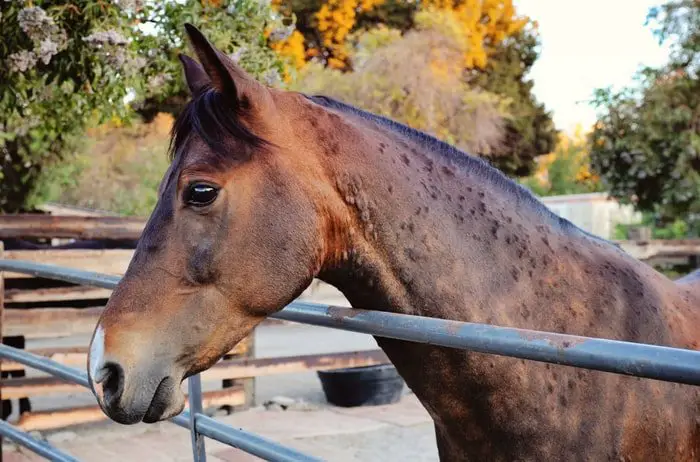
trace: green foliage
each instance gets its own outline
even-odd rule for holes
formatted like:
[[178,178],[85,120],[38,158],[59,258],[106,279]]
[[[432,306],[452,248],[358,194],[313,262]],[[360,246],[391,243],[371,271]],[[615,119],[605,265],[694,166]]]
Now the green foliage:
[[489,58],[485,70],[474,70],[469,82],[473,85],[506,98],[511,102],[509,109],[511,116],[506,123],[506,139],[495,164],[502,170],[521,177],[532,173],[536,157],[552,152],[556,146],[558,132],[555,127],[551,116],[542,103],[537,102],[532,92],[533,82],[528,79],[528,73],[538,57],[539,38],[534,27],[529,26],[514,36],[506,39]]
[[139,114],[149,121],[159,112],[167,112],[176,115],[189,96],[182,76],[181,66],[177,57],[179,53],[192,54],[186,41],[183,25],[187,22],[194,23],[217,48],[233,57],[243,68],[257,78],[271,86],[282,86],[281,76],[285,64],[269,46],[265,34],[265,30],[286,31],[281,19],[274,14],[267,3],[254,0],[225,0],[219,1],[189,0],[177,2],[145,2],[144,7],[135,16],[141,25],[134,33],[133,37],[140,54],[147,59],[146,77],[135,87],[136,95],[134,106]]
[[[160,110],[177,113],[184,103],[186,95],[177,54],[187,50],[183,25],[186,21],[197,24],[218,47],[236,57],[244,68],[271,85],[279,84],[283,64],[275,53],[267,47],[266,31],[280,29],[281,23],[266,3],[253,0],[233,0],[225,1],[187,0],[175,2],[139,1],[104,2],[99,0],[65,1],[36,0],[0,2],[0,29],[4,38],[0,43],[0,212],[15,212],[25,209],[36,182],[44,169],[62,168],[56,164],[76,147],[75,141],[87,127],[113,119],[128,121],[134,107],[150,121]],[[132,98],[132,108],[124,103],[127,96]],[[41,191],[31,197],[41,197]]]
[[700,3],[696,0],[674,0],[658,7],[651,8],[647,20],[648,24],[652,24],[656,35],[661,42],[671,40],[675,43],[672,50],[671,63],[672,68],[683,68],[694,69],[696,76],[700,62]]
[[651,230],[651,235],[652,239],[680,239],[697,236],[697,232],[691,229],[687,222],[681,219],[677,219],[668,223],[660,223],[654,214],[646,212],[642,214],[642,219],[641,223],[632,225],[622,224],[617,224],[614,233],[614,239],[621,240],[628,239],[628,233],[631,228],[635,228],[640,226],[647,227]]
[[657,24],[656,31],[662,40],[675,39],[671,63],[660,69],[645,68],[637,74],[637,85],[617,91],[598,89],[594,102],[601,112],[593,134],[592,165],[600,174],[611,194],[622,202],[633,203],[639,209],[653,214],[661,224],[671,223],[679,219],[686,220],[692,230],[700,227],[700,74],[700,1],[673,1],[660,8],[652,10],[649,20]]
[[35,1],[31,2],[0,2],[0,27],[3,37],[0,45],[0,211],[11,212],[21,209],[32,184],[43,168],[60,157],[88,123],[126,114],[122,101],[139,65],[133,53],[133,46],[125,39],[128,24],[122,7],[95,1],[64,2]]
[[590,147],[582,131],[578,130],[572,137],[561,134],[555,150],[550,154],[539,159],[539,168],[534,174],[521,180],[521,183],[529,188],[537,195],[544,196],[593,193],[603,191],[603,186],[597,176],[591,174],[589,156]]
[[65,161],[39,176],[29,202],[36,205],[47,202],[56,202],[108,211],[129,216],[148,216],[157,202],[158,186],[168,166],[168,159],[165,154],[169,141],[169,131],[173,118],[161,113],[149,125],[137,122],[121,128],[111,123],[90,131],[90,135],[81,142],[75,153],[67,157]]

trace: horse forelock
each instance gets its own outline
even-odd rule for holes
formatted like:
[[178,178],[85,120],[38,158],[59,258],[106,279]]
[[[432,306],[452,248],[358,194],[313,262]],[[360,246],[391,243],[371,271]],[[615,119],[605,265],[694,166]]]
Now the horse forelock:
[[211,88],[206,88],[195,96],[187,104],[176,119],[171,131],[171,142],[168,150],[171,161],[175,162],[182,152],[187,149],[194,135],[210,148],[212,155],[210,160],[204,159],[214,164],[229,160],[233,157],[240,159],[246,159],[250,157],[252,150],[268,144],[266,140],[255,134],[242,122],[246,109],[242,108],[236,104],[235,100]]

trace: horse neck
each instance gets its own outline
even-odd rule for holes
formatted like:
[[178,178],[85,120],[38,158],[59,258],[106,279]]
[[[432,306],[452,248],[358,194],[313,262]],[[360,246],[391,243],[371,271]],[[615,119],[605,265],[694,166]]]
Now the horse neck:
[[[337,287],[355,307],[476,322],[490,322],[566,330],[568,322],[559,315],[556,320],[541,310],[556,310],[558,305],[569,310],[572,302],[581,308],[602,283],[610,285],[610,271],[622,271],[625,281],[639,279],[637,266],[616,248],[563,222],[527,193],[490,168],[473,159],[466,160],[429,152],[423,144],[393,132],[376,128],[360,139],[344,140],[345,151],[336,149],[333,156],[327,156],[328,167],[339,196],[354,218],[346,223],[345,258],[326,263],[318,277]],[[607,297],[617,297],[617,292],[607,290]]]

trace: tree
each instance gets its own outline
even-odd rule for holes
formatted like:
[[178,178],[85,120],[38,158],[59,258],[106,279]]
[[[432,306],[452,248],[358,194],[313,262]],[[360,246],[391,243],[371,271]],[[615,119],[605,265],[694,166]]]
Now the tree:
[[661,225],[683,218],[697,231],[700,225],[700,2],[689,0],[678,0],[650,11],[649,22],[655,24],[655,31],[661,41],[674,40],[673,50],[669,64],[659,69],[646,68],[637,73],[636,85],[617,91],[602,88],[596,91],[594,103],[601,112],[592,135],[592,163],[612,195],[622,202],[635,204],[639,210],[654,213]]
[[[384,0],[354,15],[354,32],[347,35],[343,63],[333,67],[346,71],[357,70],[358,54],[365,45],[361,41],[369,39],[364,30],[375,30],[379,27],[394,31],[400,36],[433,24],[443,28],[441,32],[451,37],[463,51],[450,66],[450,73],[458,78],[457,88],[468,87],[472,96],[477,89],[484,90],[486,95],[497,95],[500,107],[509,106],[499,115],[509,114],[499,122],[499,133],[505,130],[505,136],[496,144],[490,142],[488,151],[470,150],[474,154],[487,155],[493,165],[510,175],[525,176],[532,172],[535,157],[552,152],[556,143],[557,133],[550,114],[532,95],[532,83],[527,76],[538,55],[538,38],[536,26],[527,18],[518,16],[510,0],[426,0],[419,2],[400,0]],[[314,57],[317,44],[322,38],[311,19],[318,6],[318,0],[277,0],[277,6],[283,14],[295,14],[298,30],[305,36],[310,55]],[[407,117],[400,110],[393,113],[401,120],[417,128],[426,126]],[[368,108],[373,106],[365,104],[366,98],[361,97],[347,101]],[[444,132],[442,138],[448,140],[453,139]],[[418,75],[423,69],[409,71]],[[469,129],[462,127],[466,138]],[[321,59],[320,63],[327,64],[327,60]],[[440,132],[432,129],[427,128],[432,133]],[[471,146],[461,143],[460,147]]]
[[501,154],[498,159],[497,167],[518,176],[527,176],[533,171],[535,158],[553,151],[556,145],[558,133],[554,125],[550,112],[546,110],[542,103],[537,102],[532,92],[533,82],[528,79],[528,74],[538,57],[539,38],[535,24],[529,24],[516,34],[505,39],[491,54],[484,69],[478,69],[471,72],[469,81],[476,86],[509,99],[511,116],[506,123],[506,139],[503,145]]
[[413,20],[416,12],[428,9],[435,11],[450,11],[456,16],[462,30],[467,32],[464,37],[470,45],[465,51],[465,64],[467,68],[483,67],[491,50],[509,36],[516,33],[526,25],[529,18],[517,16],[512,0],[424,0],[420,1],[404,0],[273,0],[274,7],[284,14],[295,18],[298,30],[304,37],[308,57],[317,59],[334,69],[351,70],[348,39],[355,33],[382,25],[405,32],[413,28]]
[[571,136],[564,133],[559,134],[556,149],[551,153],[538,159],[538,165],[534,174],[524,179],[522,183],[540,196],[589,193],[602,191],[602,185],[598,176],[591,171],[589,154],[590,148],[587,137],[580,125]]
[[[24,211],[29,205],[25,202],[42,170],[52,166],[74,147],[74,143],[87,127],[114,118],[127,120],[135,107],[148,120],[161,110],[177,113],[186,99],[177,53],[187,50],[182,23],[188,21],[200,24],[201,28],[219,48],[235,55],[247,71],[271,84],[277,84],[286,65],[269,46],[269,37],[285,27],[268,6],[255,0],[190,0],[174,2],[138,1],[105,2],[97,0],[61,1],[35,0],[31,2],[0,2],[0,28],[4,36],[0,44],[0,212]],[[131,106],[124,103],[127,96],[131,96]]]
[[167,112],[176,116],[189,95],[181,75],[181,66],[177,58],[180,52],[190,53],[184,37],[183,23],[194,22],[217,48],[233,57],[247,71],[257,78],[272,86],[280,85],[287,70],[284,60],[270,46],[277,43],[278,50],[284,48],[279,42],[285,41],[294,30],[293,26],[283,25],[282,18],[276,17],[267,3],[254,0],[188,0],[175,2],[146,1],[142,8],[134,13],[133,20],[142,26],[133,30],[133,39],[141,56],[147,58],[147,78],[139,81],[139,85],[134,88],[135,96],[134,109],[148,122],[160,112]]
[[455,19],[450,12],[440,17],[426,11],[416,16],[414,29],[402,35],[400,31],[379,27],[360,35],[349,55],[354,72],[344,72],[324,67],[318,63],[309,64],[292,87],[308,93],[321,93],[333,96],[369,111],[389,117],[426,132],[477,155],[496,160],[501,148],[504,121],[508,116],[508,103],[496,95],[469,86],[462,77],[464,55],[469,46],[456,29],[449,27]]
[[126,95],[127,87],[143,64],[133,52],[133,46],[128,41],[128,23],[125,11],[121,6],[93,1],[82,1],[59,4],[47,1],[34,1],[32,6],[23,5],[24,2],[1,2],[0,7],[0,29],[4,32],[0,46],[0,212],[15,212],[23,209],[24,201],[36,178],[47,163],[59,158],[75,138],[92,119],[102,120],[123,114],[122,98]]

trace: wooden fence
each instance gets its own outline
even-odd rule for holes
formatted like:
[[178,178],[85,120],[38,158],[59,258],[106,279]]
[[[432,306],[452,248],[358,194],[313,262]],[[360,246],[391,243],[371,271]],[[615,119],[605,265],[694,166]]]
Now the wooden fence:
[[[110,294],[110,290],[62,283],[6,272],[0,278],[0,283],[4,281],[4,320],[2,324],[3,343],[23,348],[27,339],[49,345],[30,351],[70,366],[84,368],[87,362],[87,341]],[[23,260],[116,275],[124,273],[133,254],[133,249],[84,249],[48,247],[59,239],[96,240],[104,242],[138,240],[145,222],[137,219],[94,216],[9,215],[0,216],[0,244],[5,241],[21,249],[0,251],[0,258]],[[204,407],[239,409],[254,405],[254,378],[259,376],[387,363],[388,359],[381,350],[333,354],[270,358],[255,358],[254,333],[241,342],[217,364],[202,374],[202,380],[213,389],[203,394]],[[41,376],[27,377],[23,366],[12,361],[1,364],[2,382],[3,418],[11,405],[19,404],[17,426],[28,431],[60,427],[104,419],[104,413],[96,406],[65,406],[47,411],[31,411],[31,399],[50,397],[56,402],[69,402],[68,397],[87,393],[84,389],[56,378]],[[86,342],[79,346],[62,346],[62,339],[76,336]],[[28,239],[35,248],[26,250]],[[45,239],[45,249],[38,239]]]

